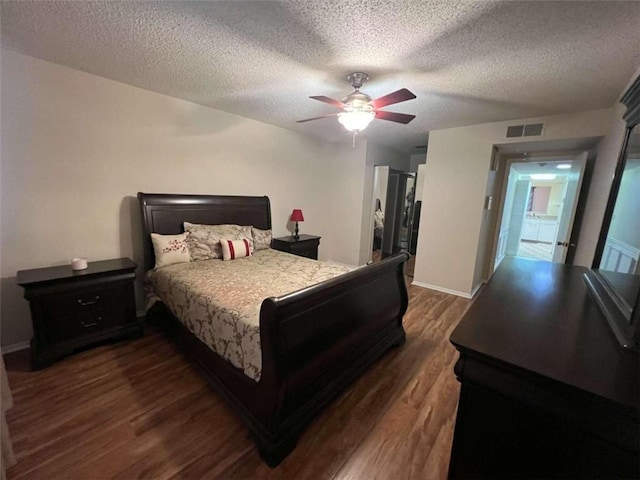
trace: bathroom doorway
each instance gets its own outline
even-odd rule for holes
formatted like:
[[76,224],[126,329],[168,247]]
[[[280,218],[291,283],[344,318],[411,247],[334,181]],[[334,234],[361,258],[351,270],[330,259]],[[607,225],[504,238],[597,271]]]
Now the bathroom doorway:
[[558,157],[551,156],[508,159],[506,163],[505,183],[501,218],[497,234],[495,255],[492,270],[494,270],[506,256],[515,256],[564,264],[569,247],[575,246],[569,243],[586,164],[587,152],[583,152],[577,155]]

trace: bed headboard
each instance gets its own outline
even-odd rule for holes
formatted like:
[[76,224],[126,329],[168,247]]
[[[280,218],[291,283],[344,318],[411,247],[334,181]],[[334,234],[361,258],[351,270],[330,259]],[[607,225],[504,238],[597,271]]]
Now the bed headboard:
[[167,194],[152,194],[139,192],[138,196],[142,217],[144,258],[145,270],[153,268],[155,264],[154,252],[150,234],[154,233],[165,234],[178,234],[183,232],[183,221],[202,224],[226,224],[251,225],[260,229],[272,229],[271,221],[270,202],[268,197],[201,195]]

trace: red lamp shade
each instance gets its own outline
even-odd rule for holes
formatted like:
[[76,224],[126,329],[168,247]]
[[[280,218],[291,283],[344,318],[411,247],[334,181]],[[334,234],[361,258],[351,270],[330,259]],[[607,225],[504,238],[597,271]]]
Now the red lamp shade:
[[302,210],[298,209],[294,209],[292,212],[290,220],[292,221],[299,222],[304,221]]

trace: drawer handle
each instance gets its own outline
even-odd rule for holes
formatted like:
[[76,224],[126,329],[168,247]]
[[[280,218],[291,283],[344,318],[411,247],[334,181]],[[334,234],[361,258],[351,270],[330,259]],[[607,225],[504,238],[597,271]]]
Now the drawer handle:
[[99,296],[97,295],[96,294],[95,300],[91,301],[85,302],[81,299],[78,299],[78,303],[82,306],[85,306],[95,304],[99,300]]
[[102,317],[98,317],[96,322],[86,323],[83,321],[81,321],[81,324],[84,326],[82,327],[89,328],[98,325],[98,323],[101,319],[102,321]]

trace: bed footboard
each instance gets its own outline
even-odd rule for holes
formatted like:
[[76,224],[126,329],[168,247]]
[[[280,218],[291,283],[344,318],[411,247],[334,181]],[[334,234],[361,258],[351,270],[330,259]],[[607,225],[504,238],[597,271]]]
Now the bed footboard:
[[[271,466],[276,466],[293,448],[301,432],[317,412],[392,346],[402,344],[406,338],[401,320],[407,308],[408,298],[404,275],[404,264],[410,255],[400,254],[325,282],[281,297],[266,299],[262,304],[260,316],[260,333],[262,356],[262,372],[260,381],[256,382],[213,351],[174,316],[164,304],[158,303],[146,314],[149,320],[155,319],[180,346],[182,351],[194,361],[208,381],[249,426],[263,458]],[[141,209],[145,266],[147,270],[155,266],[155,254],[150,236],[152,232],[167,235],[183,233],[183,222],[210,224],[239,224],[266,230],[272,229],[269,197],[137,193]]]
[[254,432],[263,457],[271,466],[279,463],[295,445],[298,436],[317,411],[347,386],[392,346],[404,344],[405,334],[402,324],[402,318],[407,309],[408,299],[404,275],[404,264],[410,255],[403,253],[314,286],[277,298],[266,299],[262,304],[260,326],[263,355],[263,367],[261,383],[273,386],[266,389],[273,393],[263,404],[265,410],[258,415],[263,418],[265,431]]

